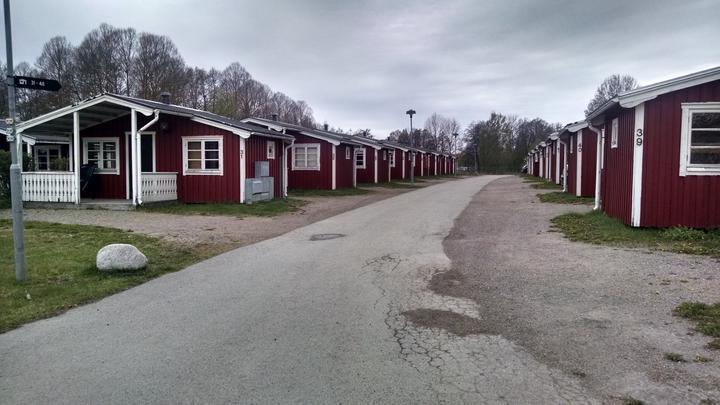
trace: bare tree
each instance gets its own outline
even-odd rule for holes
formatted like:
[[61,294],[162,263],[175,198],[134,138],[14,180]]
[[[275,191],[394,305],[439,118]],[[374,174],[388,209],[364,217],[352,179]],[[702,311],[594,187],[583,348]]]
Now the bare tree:
[[69,43],[65,37],[56,36],[52,38],[44,44],[42,54],[37,58],[36,66],[38,71],[41,76],[58,80],[63,87],[57,92],[41,94],[42,103],[43,105],[38,108],[44,112],[70,104],[80,98],[76,88],[76,82],[74,62],[75,54],[75,48]]
[[81,98],[92,96],[105,92],[122,93],[124,88],[121,68],[117,62],[117,29],[107,24],[101,24],[98,28],[87,34],[76,50],[75,68],[77,76],[83,78],[77,82],[77,88]]
[[610,99],[622,92],[634,89],[638,87],[638,82],[632,76],[615,74],[606,78],[597,89],[595,95],[588,104],[585,113],[586,117],[588,115]]
[[176,47],[168,37],[147,33],[140,33],[138,40],[138,50],[134,62],[134,73],[137,85],[137,97],[156,100],[161,92],[168,91],[178,98],[186,84],[185,64]]

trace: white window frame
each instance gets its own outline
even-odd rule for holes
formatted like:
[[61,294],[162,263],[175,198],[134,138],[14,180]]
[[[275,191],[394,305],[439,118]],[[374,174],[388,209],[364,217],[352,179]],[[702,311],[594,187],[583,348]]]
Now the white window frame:
[[396,165],[395,154],[395,150],[389,152],[390,163],[390,167],[395,167]]
[[268,160],[271,159],[275,159],[275,149],[276,151],[275,141],[271,140],[267,140],[266,143],[266,155]]
[[[320,165],[321,145],[318,143],[309,143],[305,144],[294,144],[292,150],[292,157],[291,161],[292,165],[292,170],[297,170],[320,171]],[[316,167],[307,167],[307,150],[310,148],[317,148]],[[305,167],[300,167],[296,165],[296,151],[299,149],[304,149],[305,153]]]
[[119,145],[120,147],[119,137],[87,137],[83,139],[83,164],[88,164],[88,143],[93,142],[100,142],[101,147],[100,149],[99,162],[104,162],[103,154],[104,156],[103,144],[107,142],[111,142],[115,144],[116,157],[115,158],[115,169],[104,169],[98,166],[95,173],[103,175],[119,175],[120,171],[120,152]]
[[[203,136],[192,136],[182,137],[183,169],[183,176],[198,175],[207,175],[222,176],[224,173],[223,165],[224,157],[224,137],[221,135],[205,135]],[[201,156],[202,168],[198,169],[190,169],[188,166],[188,142],[201,142]],[[205,142],[218,142],[218,169],[205,169]]]
[[[354,155],[356,168],[361,169],[365,169],[367,161],[366,156],[366,152],[365,148],[358,148],[356,149],[355,150],[355,157]],[[362,155],[362,165],[358,165],[357,163],[357,159],[358,155]]]
[[574,144],[574,137],[572,136],[570,136],[570,141],[569,154],[573,154]]
[[351,148],[350,146],[346,146],[345,149],[345,159],[347,160],[351,159],[352,154],[351,152]]
[[[35,171],[52,171],[51,169],[50,150],[57,150],[58,154],[58,158],[62,158],[62,145],[58,144],[37,144],[33,147],[34,167]],[[39,166],[40,162],[40,158],[39,153],[42,150],[47,151],[47,169],[40,169]],[[69,171],[69,167],[68,169],[61,171]]]
[[720,175],[720,164],[704,164],[690,164],[691,148],[692,113],[720,113],[720,102],[707,102],[705,103],[682,103],[681,106],[682,111],[681,128],[680,169],[680,176],[699,175]]
[[611,127],[611,143],[610,147],[614,149],[614,148],[618,148],[619,140],[619,118],[615,118],[612,120]]

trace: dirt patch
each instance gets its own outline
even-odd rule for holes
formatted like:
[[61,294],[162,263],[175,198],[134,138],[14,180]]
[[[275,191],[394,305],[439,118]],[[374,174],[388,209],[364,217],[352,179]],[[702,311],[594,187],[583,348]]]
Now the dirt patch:
[[424,309],[415,309],[417,310],[406,311],[401,314],[415,325],[427,328],[441,328],[448,332],[461,337],[486,333],[483,329],[480,321],[471,317],[453,312],[444,310]]
[[[685,301],[720,302],[720,276],[717,259],[647,250],[599,246],[573,242],[550,230],[550,219],[565,212],[588,212],[588,207],[537,203],[536,192],[515,176],[494,181],[484,188],[456,220],[453,228],[444,242],[445,252],[451,260],[453,270],[435,275],[430,283],[432,291],[444,295],[475,300],[485,333],[502,335],[524,348],[539,360],[572,375],[584,375],[583,384],[612,403],[612,398],[631,397],[650,403],[698,403],[707,398],[720,402],[720,353],[706,348],[707,338],[693,331],[691,323],[672,315],[673,308]],[[712,361],[675,363],[666,360],[665,353],[676,353],[688,360],[701,356]]]

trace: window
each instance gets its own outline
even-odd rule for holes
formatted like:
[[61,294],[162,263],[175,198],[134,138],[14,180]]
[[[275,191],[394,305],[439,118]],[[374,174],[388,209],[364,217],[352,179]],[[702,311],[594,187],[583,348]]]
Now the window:
[[119,174],[118,156],[119,146],[118,138],[83,138],[83,163],[95,165],[99,174]]
[[395,167],[395,150],[394,150],[389,153],[390,165],[390,167]]
[[366,148],[360,148],[356,149],[355,154],[356,167],[362,169],[366,168],[365,149]]
[[387,160],[387,151],[385,150],[383,150],[383,154],[382,156],[384,161]]
[[618,146],[618,139],[619,123],[618,118],[614,118],[612,122],[611,135],[611,148],[617,148]]
[[292,166],[293,170],[320,170],[320,144],[297,144],[293,146],[293,162]]
[[687,103],[682,105],[681,150],[680,175],[698,175],[707,174],[720,175],[720,103]]
[[266,145],[267,159],[275,159],[275,142],[273,141],[268,140]]
[[68,162],[65,158],[61,160],[61,145],[37,145],[34,147],[35,157],[35,170],[40,171],[65,171],[69,170],[68,166]]
[[183,137],[183,175],[223,175],[223,166],[222,162],[223,150],[223,136],[197,136],[195,137]]
[[346,146],[345,149],[345,159],[347,160],[351,159],[351,148],[350,146]]

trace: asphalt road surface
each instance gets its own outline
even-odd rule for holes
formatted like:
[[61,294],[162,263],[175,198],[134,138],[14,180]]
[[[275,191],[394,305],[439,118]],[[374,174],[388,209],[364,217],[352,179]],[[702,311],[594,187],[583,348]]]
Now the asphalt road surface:
[[477,321],[479,315],[475,301],[432,294],[427,284],[433,274],[450,266],[442,244],[454,221],[478,191],[497,177],[484,176],[443,183],[387,199],[322,221],[260,243],[241,248],[102,300],[0,335],[0,404],[84,403],[492,403],[597,403],[574,376],[544,365],[522,348],[500,336],[480,333],[452,333],[445,328],[423,327],[406,314],[416,311],[444,311],[463,320]]

